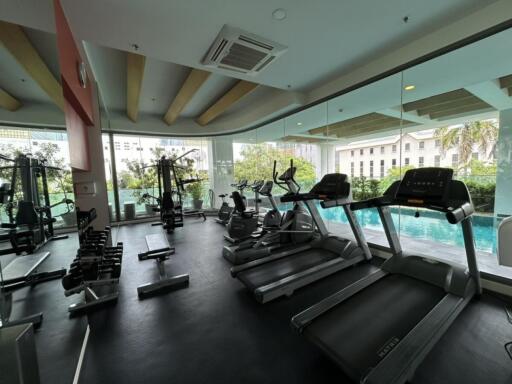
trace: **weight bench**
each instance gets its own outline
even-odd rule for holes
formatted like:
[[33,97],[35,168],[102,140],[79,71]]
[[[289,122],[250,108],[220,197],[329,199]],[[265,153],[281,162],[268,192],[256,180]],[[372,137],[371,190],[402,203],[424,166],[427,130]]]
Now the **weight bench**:
[[189,275],[185,274],[174,276],[168,276],[165,269],[165,260],[175,253],[175,249],[169,245],[169,243],[165,235],[161,233],[162,234],[153,234],[145,236],[148,251],[140,253],[138,256],[140,261],[152,259],[156,262],[158,268],[160,280],[153,282],[141,285],[137,288],[138,296],[142,299],[149,296],[163,293],[172,289],[176,289],[182,287],[187,286],[189,282]]
[[33,323],[34,327],[38,327],[42,322],[43,316],[41,312],[16,320],[9,320],[12,309],[12,292],[23,287],[30,286],[46,281],[62,277],[66,273],[65,269],[48,272],[37,272],[37,268],[50,256],[50,252],[43,252],[22,256],[18,256],[12,261],[1,271],[3,280],[0,283],[0,288],[3,292],[3,302],[0,306],[0,327],[8,326],[26,323]]

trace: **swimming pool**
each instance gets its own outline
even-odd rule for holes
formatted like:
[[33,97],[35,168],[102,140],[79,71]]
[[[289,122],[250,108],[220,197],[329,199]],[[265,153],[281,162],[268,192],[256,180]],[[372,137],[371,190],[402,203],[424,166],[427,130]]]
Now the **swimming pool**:
[[[392,216],[396,228],[400,230],[400,234],[418,239],[422,239],[435,241],[450,245],[460,246],[463,247],[464,243],[461,225],[448,224],[443,213],[432,211],[421,211],[421,215],[418,219],[414,217],[416,210],[402,207],[399,216],[399,208],[391,208]],[[473,215],[473,225],[476,249],[480,251],[496,253],[496,232],[494,224],[495,220],[492,216]],[[383,229],[377,209],[369,209],[355,212],[357,218],[362,227],[368,229],[383,231]],[[320,214],[325,221],[329,221],[348,224],[348,220],[341,207],[324,209],[317,203]],[[278,208],[285,210],[291,206],[283,204]]]

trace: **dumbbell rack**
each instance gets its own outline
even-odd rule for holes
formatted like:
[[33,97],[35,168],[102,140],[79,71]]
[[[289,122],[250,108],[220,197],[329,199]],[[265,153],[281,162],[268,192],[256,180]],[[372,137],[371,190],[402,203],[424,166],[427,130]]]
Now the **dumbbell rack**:
[[97,216],[94,208],[88,211],[81,211],[76,207],[78,233],[80,246],[67,274],[62,279],[62,284],[65,290],[64,295],[68,296],[84,292],[84,300],[69,306],[68,310],[71,315],[91,310],[108,303],[115,303],[119,295],[119,281],[123,251],[123,244],[118,242],[116,246],[111,246],[110,226],[101,231],[94,230],[91,224]]

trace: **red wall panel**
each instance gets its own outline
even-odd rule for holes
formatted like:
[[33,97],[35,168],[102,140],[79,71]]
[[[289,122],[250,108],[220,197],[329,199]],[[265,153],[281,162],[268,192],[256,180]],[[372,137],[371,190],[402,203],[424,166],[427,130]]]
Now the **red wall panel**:
[[88,78],[85,89],[81,86],[79,76],[78,66],[82,61],[80,54],[69,26],[61,5],[60,0],[54,0],[54,6],[57,36],[57,43],[63,91],[65,102],[66,125],[69,138],[69,143],[71,162],[71,166],[76,169],[87,171],[90,169],[90,157],[88,142],[88,126],[94,125],[93,110],[93,101],[91,83]]
[[73,168],[86,171],[90,169],[89,147],[88,142],[88,128],[71,104],[65,99],[65,116],[70,154],[70,163]]

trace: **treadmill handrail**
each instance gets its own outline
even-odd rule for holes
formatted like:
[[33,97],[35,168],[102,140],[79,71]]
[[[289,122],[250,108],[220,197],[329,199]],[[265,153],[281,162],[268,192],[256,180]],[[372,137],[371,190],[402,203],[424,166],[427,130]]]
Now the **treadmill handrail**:
[[397,199],[390,196],[383,196],[375,198],[351,203],[350,207],[353,211],[358,210],[382,207],[385,206],[404,206],[416,208],[424,208],[430,210],[441,212],[446,214],[447,221],[451,224],[456,224],[471,216],[474,212],[474,208],[471,202],[456,200],[448,200],[443,206],[436,202],[418,199]]

